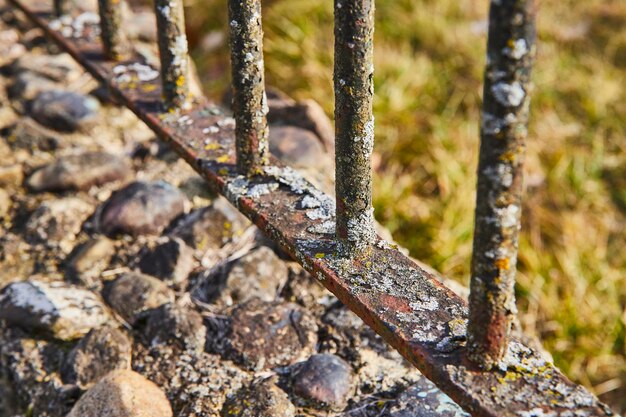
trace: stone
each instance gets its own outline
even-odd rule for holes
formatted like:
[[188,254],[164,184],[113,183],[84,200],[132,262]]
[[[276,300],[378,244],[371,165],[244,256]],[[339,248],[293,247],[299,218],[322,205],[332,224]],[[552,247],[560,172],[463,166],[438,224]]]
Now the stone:
[[55,132],[40,125],[29,117],[22,117],[9,130],[7,139],[13,149],[24,149],[32,152],[37,150],[46,152],[55,150],[61,146],[62,140],[57,132]]
[[227,243],[240,236],[250,223],[246,218],[242,215],[223,198],[219,198],[214,201],[212,205],[195,210],[180,219],[169,232],[168,234],[181,238],[191,247],[202,251],[217,250],[224,246]]
[[454,401],[441,391],[431,382],[425,378],[421,378],[418,382],[405,390],[392,404],[391,408],[382,416],[387,417],[469,417],[470,415],[462,410]]
[[183,213],[187,201],[182,193],[175,187],[166,182],[158,181],[156,182],[134,182],[115,192],[102,206],[99,215],[99,228],[107,235],[125,234],[134,235],[150,234],[158,236],[172,220]]
[[[12,397],[0,399],[0,415],[10,416],[65,417],[80,394],[79,388],[63,384],[57,372],[64,355],[64,348],[53,341],[30,338],[17,328],[7,328],[0,324],[0,350],[2,379],[0,379],[0,386],[7,382],[10,387],[10,391],[6,393]],[[10,407],[14,408],[14,412],[10,414]],[[4,400],[9,400],[10,404],[6,404]]]
[[[271,369],[280,366],[286,366],[298,360],[309,356],[314,350],[317,340],[317,326],[313,318],[299,306],[290,303],[266,302],[257,299],[253,299],[239,306],[233,310],[230,325],[225,335],[225,355],[243,367],[256,370]],[[207,339],[211,342],[211,336]]]
[[105,299],[112,309],[130,324],[134,323],[137,315],[147,310],[159,307],[174,300],[174,293],[165,283],[153,277],[143,274],[132,272],[122,274],[105,288],[104,293]]
[[65,360],[61,369],[61,377],[64,383],[76,385],[82,389],[86,390],[110,372],[117,370],[130,370],[132,351],[132,342],[125,332],[113,326],[105,326],[90,331],[70,352]]
[[26,50],[25,46],[18,42],[20,37],[19,33],[16,29],[10,28],[8,29],[0,30],[0,66],[4,66],[24,54]]
[[22,165],[20,164],[11,164],[9,165],[0,166],[0,186],[5,187],[17,187],[21,185],[24,177]]
[[31,214],[26,224],[25,230],[26,240],[32,244],[41,244],[51,247],[59,247],[65,254],[70,253],[74,245],[75,236],[80,232],[83,223],[93,211],[92,205],[78,198],[72,197],[61,198],[61,199],[45,201]]
[[9,212],[11,208],[12,203],[11,198],[8,192],[0,187],[0,218],[4,218]]
[[78,130],[87,131],[97,122],[100,109],[100,105],[97,99],[83,94],[68,91],[56,90],[45,91],[38,94],[31,104],[30,113],[33,118],[43,125],[52,129],[63,132],[73,132]]
[[317,167],[324,159],[328,159],[326,166],[331,164],[329,155],[325,153],[323,145],[314,133],[308,130],[292,126],[273,126],[270,130],[269,140],[271,153],[284,163],[298,167]]
[[333,125],[329,118],[319,104],[313,100],[307,100],[300,102],[295,102],[291,99],[277,98],[268,100],[269,108],[268,119],[270,123],[295,126],[300,128],[309,130],[315,134],[324,146],[325,150],[330,153],[334,153],[334,130]]
[[196,352],[200,352],[204,351],[206,340],[206,327],[204,326],[202,316],[194,310],[177,304],[170,303],[162,306],[151,312],[147,320],[144,334],[150,345],[154,345],[167,344],[186,351]]
[[304,405],[311,405],[317,408],[327,408],[339,411],[345,407],[354,390],[352,370],[349,364],[336,355],[326,354],[318,354],[312,356],[305,362],[294,365],[292,374],[294,394],[304,401]]
[[274,378],[268,378],[254,381],[249,385],[241,389],[227,399],[221,412],[221,417],[292,417],[296,415],[296,409],[289,399],[285,392],[280,389],[274,382]]
[[35,171],[28,179],[26,184],[30,190],[38,192],[48,191],[86,190],[93,186],[97,186],[113,181],[124,180],[130,173],[130,167],[128,162],[119,156],[104,152],[98,151],[94,152],[84,152],[60,157],[51,163]]
[[185,280],[194,267],[193,251],[181,239],[174,237],[163,237],[158,240],[156,246],[151,248],[149,247],[143,249],[138,265],[139,269],[144,273],[151,275],[168,282],[179,283]]
[[151,43],[155,43],[157,39],[157,29],[156,29],[154,13],[152,10],[146,9],[137,11],[129,15],[127,29],[128,33],[127,34],[129,38]]
[[103,236],[98,236],[76,247],[68,257],[66,264],[66,277],[71,280],[75,280],[80,282],[91,289],[100,289],[100,275],[108,265],[115,251],[115,246],[113,241]]
[[11,98],[17,100],[32,101],[40,94],[47,91],[51,91],[56,89],[60,86],[49,79],[30,72],[23,72],[25,73],[20,73],[15,76],[12,83],[8,88],[8,93]]
[[279,291],[285,284],[288,278],[289,272],[287,265],[269,247],[261,246],[229,264],[225,271],[208,277],[206,282],[201,284],[196,294],[204,301],[210,303],[216,303],[227,306],[245,302],[253,298],[257,298],[263,301],[271,302],[275,300]]
[[27,53],[21,56],[19,59],[15,60],[11,66],[11,70],[13,74],[17,74],[29,72],[56,82],[66,84],[77,80],[83,73],[83,71],[73,58],[69,54],[65,53],[51,55]]
[[22,282],[15,282],[8,285],[0,292],[0,319],[5,320],[8,324],[34,331],[40,331],[51,334],[57,339],[66,340],[71,340],[82,337],[92,329],[106,323],[110,317],[106,308],[97,296],[91,292],[78,287],[61,282],[53,282],[47,283],[36,279]]
[[81,397],[67,417],[169,417],[173,415],[169,401],[159,387],[138,373],[128,370],[119,370],[110,373],[91,388]]

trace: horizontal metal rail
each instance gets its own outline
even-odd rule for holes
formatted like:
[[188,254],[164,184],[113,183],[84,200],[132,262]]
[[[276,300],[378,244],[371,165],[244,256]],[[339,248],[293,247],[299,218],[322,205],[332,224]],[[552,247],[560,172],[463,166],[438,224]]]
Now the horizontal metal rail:
[[[79,62],[116,97],[163,139],[202,176],[212,188],[223,195],[390,344],[463,408],[476,416],[500,417],[505,416],[527,417],[554,416],[584,417],[614,415],[612,411],[584,388],[571,382],[553,365],[547,362],[536,352],[513,338],[504,358],[496,369],[483,371],[466,358],[466,328],[468,309],[466,303],[428,272],[421,268],[392,245],[378,238],[366,255],[353,260],[336,253],[334,199],[318,190],[293,170],[272,159],[260,175],[249,177],[238,174],[235,151],[235,122],[217,106],[197,96],[191,108],[177,112],[164,111],[159,71],[138,57],[121,62],[106,62],[95,25],[73,24],[82,18],[55,20],[51,4],[42,0],[8,0]],[[66,38],[61,33],[73,35]]]

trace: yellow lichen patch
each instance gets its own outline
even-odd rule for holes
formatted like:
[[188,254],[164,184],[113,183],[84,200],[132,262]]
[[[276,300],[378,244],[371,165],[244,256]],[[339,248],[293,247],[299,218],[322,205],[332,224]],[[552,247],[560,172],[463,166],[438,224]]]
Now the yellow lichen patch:
[[218,170],[218,174],[224,176],[228,174],[228,170],[225,168],[221,168]]
[[182,75],[176,79],[176,85],[179,87],[183,86],[185,82],[185,77]]
[[510,266],[510,262],[508,258],[500,258],[495,261],[494,264],[499,270],[509,270]]
[[217,143],[210,143],[205,146],[205,150],[215,150],[220,149],[221,145]]
[[157,86],[153,84],[144,84],[141,86],[141,90],[144,92],[151,92],[155,90],[156,90]]
[[316,253],[315,256],[315,258],[320,259],[324,258],[325,256],[325,254],[323,253]]
[[229,157],[228,155],[221,155],[223,156],[219,156],[216,160],[217,162],[222,163],[228,162],[230,158]]

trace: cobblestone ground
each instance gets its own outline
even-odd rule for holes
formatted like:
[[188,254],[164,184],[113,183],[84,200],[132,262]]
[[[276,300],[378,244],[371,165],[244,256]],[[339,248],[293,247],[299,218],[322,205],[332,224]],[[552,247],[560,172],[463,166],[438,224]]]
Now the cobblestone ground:
[[[295,263],[287,259],[226,201],[211,194],[200,178],[162,144],[130,111],[111,103],[105,90],[75,64],[5,6],[1,4],[0,41],[0,313],[0,416],[375,416],[464,416],[455,404],[433,386]],[[318,114],[315,122],[298,123],[297,117],[273,118],[272,151],[303,170],[324,189],[332,189],[332,157],[327,150],[329,121]],[[141,51],[151,60],[157,56],[152,45],[140,42],[154,37],[149,24],[133,26],[133,35]],[[275,115],[289,107],[291,99],[276,93],[272,101]]]

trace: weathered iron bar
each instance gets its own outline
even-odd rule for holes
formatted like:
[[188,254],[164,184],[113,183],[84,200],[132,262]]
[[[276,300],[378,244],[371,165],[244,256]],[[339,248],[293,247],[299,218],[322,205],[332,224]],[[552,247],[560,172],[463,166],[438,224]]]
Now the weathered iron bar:
[[115,61],[123,59],[127,45],[124,31],[122,28],[122,0],[98,0],[100,21],[101,37],[103,45],[104,54],[107,59]]
[[57,17],[59,17],[68,13],[69,11],[70,5],[70,1],[72,0],[54,0],[54,10]]
[[336,242],[333,235],[334,217],[333,199],[316,189],[293,170],[270,159],[270,165],[264,168],[265,176],[247,177],[239,174],[235,161],[234,119],[225,116],[217,106],[199,97],[193,107],[177,114],[162,110],[159,73],[138,57],[121,64],[103,60],[99,42],[89,35],[90,27],[84,27],[85,36],[64,38],[61,31],[49,27],[54,18],[46,0],[9,0],[50,36],[63,49],[76,59],[122,103],[130,109],[164,140],[202,176],[214,190],[222,194],[335,295],[449,396],[474,416],[497,417],[568,416],[572,417],[613,416],[612,412],[586,389],[571,382],[553,365],[517,340],[511,341],[505,360],[500,362],[500,367],[488,371],[482,370],[467,360],[465,326],[468,312],[466,303],[433,276],[388,243],[377,238],[366,257],[350,259],[336,255]]
[[506,353],[516,309],[514,291],[521,209],[522,171],[530,99],[531,71],[535,47],[535,12],[533,0],[491,1],[489,20],[487,59],[484,81],[480,153],[478,171],[475,224],[471,276],[470,311],[468,329],[468,347],[471,360],[485,368],[496,367]]
[[339,244],[339,253],[346,256],[362,255],[374,242],[376,235],[374,229],[372,199],[372,176],[371,159],[374,143],[374,118],[372,109],[373,93],[373,70],[374,0],[335,0],[335,48],[334,73],[336,146],[335,150],[336,172],[336,199],[337,213],[336,234]]
[[232,106],[236,124],[235,132],[236,136],[237,162],[240,171],[247,175],[254,175],[262,172],[262,167],[269,163],[269,133],[267,121],[268,106],[265,90],[263,48],[263,33],[260,0],[228,0],[232,78]]
[[161,66],[162,89],[165,106],[169,111],[190,106],[189,87],[189,67],[188,44],[185,27],[183,0],[154,0],[157,28],[157,35]]

